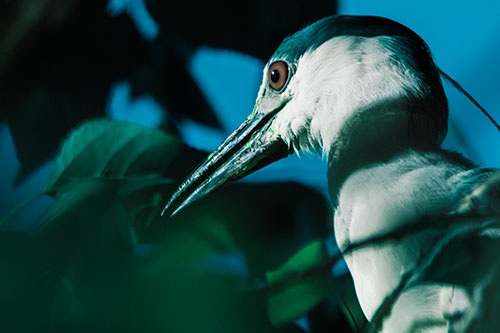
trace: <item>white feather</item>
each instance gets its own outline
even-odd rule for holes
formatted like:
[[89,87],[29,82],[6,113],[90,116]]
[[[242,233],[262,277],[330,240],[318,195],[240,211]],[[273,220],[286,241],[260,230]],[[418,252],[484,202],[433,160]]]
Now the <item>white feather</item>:
[[[279,98],[290,100],[277,115],[271,126],[274,138],[279,137],[295,150],[310,151],[328,156],[328,176],[330,193],[335,212],[334,225],[337,242],[341,250],[353,242],[387,232],[403,224],[413,222],[426,215],[443,214],[453,211],[458,199],[472,186],[470,165],[459,159],[452,161],[446,153],[440,151],[431,129],[425,126],[425,115],[411,114],[419,128],[417,132],[409,133],[409,102],[428,95],[429,91],[419,75],[406,66],[406,62],[393,52],[396,40],[387,36],[369,38],[350,36],[332,38],[313,50],[309,50],[298,59],[295,72],[286,89]],[[345,256],[362,310],[370,320],[383,301],[397,286],[402,275],[413,268],[421,253],[430,247],[437,236],[432,231],[405,238],[402,242],[360,249]],[[471,306],[473,297],[456,286],[428,283],[405,290],[398,299],[390,316],[384,321],[383,332],[447,332],[453,324],[450,318]],[[422,320],[433,322],[429,327],[418,327]],[[436,112],[441,112],[443,105],[436,105]],[[265,93],[265,88],[261,88],[261,98]]]
[[[420,81],[398,62],[393,61],[396,56],[386,46],[392,37],[383,37],[371,38],[348,36],[334,38],[326,42],[313,51],[308,51],[299,59],[296,72],[290,82],[286,91],[294,97],[278,115],[272,127],[285,141],[301,141],[301,150],[317,152],[322,150],[328,155],[346,122],[358,113],[358,111],[384,99],[396,100],[407,95],[404,89],[410,87],[417,95],[421,87]],[[300,138],[306,136],[306,140]]]

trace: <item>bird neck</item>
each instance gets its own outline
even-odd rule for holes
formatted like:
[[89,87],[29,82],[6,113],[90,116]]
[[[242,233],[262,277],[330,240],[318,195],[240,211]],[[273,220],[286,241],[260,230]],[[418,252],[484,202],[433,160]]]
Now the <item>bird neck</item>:
[[426,132],[425,125],[425,119],[419,119],[418,115],[412,120],[414,125],[410,127],[409,118],[409,113],[398,108],[389,110],[385,109],[373,110],[350,120],[343,129],[328,152],[328,174],[330,197],[335,208],[337,204],[337,198],[344,182],[356,171],[374,165],[378,165],[389,162],[398,156],[412,150],[424,152],[436,151],[440,149],[438,144],[432,139],[432,135]]

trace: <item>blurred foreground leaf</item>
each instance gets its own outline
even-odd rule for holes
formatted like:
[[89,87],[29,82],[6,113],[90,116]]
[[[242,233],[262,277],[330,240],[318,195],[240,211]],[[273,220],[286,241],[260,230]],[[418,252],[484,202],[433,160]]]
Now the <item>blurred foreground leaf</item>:
[[288,35],[319,19],[336,13],[337,7],[337,0],[310,0],[306,2],[299,0],[277,0],[271,1],[261,0],[232,2],[223,0],[215,0],[208,2],[200,0],[174,0],[170,1],[154,0],[145,0],[148,9],[160,26],[160,38],[175,36],[192,45],[205,45],[218,48],[230,49],[255,56],[263,60],[267,61],[282,40]]
[[339,305],[342,312],[348,322],[352,332],[362,332],[364,328],[368,322],[363,312],[359,303],[351,276],[349,274],[344,277],[343,281],[339,281],[341,284],[338,289],[340,290],[340,300]]
[[304,248],[294,255],[275,271],[271,271],[267,273],[267,279],[272,289],[269,299],[268,308],[270,318],[272,323],[278,327],[296,320],[305,314],[332,292],[330,277],[330,270],[326,269],[322,269],[315,271],[314,267],[325,263],[329,257],[322,241],[315,241]]
[[[149,41],[143,39],[128,14],[110,16],[107,10],[111,1],[105,0],[84,1],[80,0],[17,0],[0,2],[0,120],[6,121],[12,134],[20,166],[15,182],[19,184],[35,169],[54,155],[60,142],[72,128],[83,121],[95,117],[104,116],[111,87],[118,81],[130,82],[133,95],[144,94],[153,96],[167,110],[164,119],[189,119],[211,126],[221,127],[215,113],[189,72],[191,55],[198,47],[203,45],[234,50],[256,56],[266,61],[285,36],[324,16],[335,14],[336,0],[317,0],[306,2],[300,0],[260,1],[239,1],[234,3],[226,1],[168,1],[148,0],[144,1],[160,28],[157,40]],[[168,129],[177,127],[168,121],[162,125]]]
[[[95,120],[85,123],[73,133],[63,146],[47,186],[56,199],[27,240],[44,250],[31,250],[35,265],[12,252],[9,264],[19,258],[17,269],[5,268],[5,282],[0,292],[8,297],[2,308],[11,321],[0,321],[0,330],[8,332],[32,332],[38,328],[45,332],[147,331],[198,332],[299,332],[297,327],[274,328],[267,313],[267,296],[255,291],[255,285],[264,279],[264,272],[284,261],[289,253],[314,239],[325,237],[331,222],[326,200],[317,192],[301,185],[290,183],[262,184],[235,184],[193,205],[171,219],[159,216],[165,197],[175,189],[168,179],[178,181],[205,155],[186,146],[167,134],[126,123],[106,120]],[[25,292],[13,294],[5,292],[16,279],[22,281]],[[14,327],[24,314],[33,320]],[[8,308],[8,301],[17,296],[17,307]],[[297,269],[305,268],[310,260],[306,259]],[[35,304],[23,312],[23,303]],[[6,255],[11,253],[8,248],[2,249]]]
[[0,47],[2,55],[0,61],[0,118],[6,121],[12,134],[20,167],[15,181],[17,185],[42,163],[52,158],[62,140],[72,128],[87,119],[105,115],[107,99],[113,82],[127,78],[137,65],[148,61],[149,43],[141,38],[128,16],[111,17],[106,13],[107,0],[86,1],[78,0],[20,0],[10,1],[11,5],[0,9]]
[[59,258],[63,261],[75,261],[74,255],[94,256],[101,257],[107,255],[123,253],[131,253],[132,247],[132,242],[130,230],[132,222],[117,194],[116,186],[100,179],[89,179],[91,180],[72,182],[70,187],[60,193],[57,199],[49,208],[35,232],[35,236],[50,245],[54,252],[54,256]]
[[48,253],[45,247],[36,241],[30,234],[23,232],[0,231],[0,332],[41,332],[49,330],[45,320],[51,313],[51,304],[54,292],[57,288],[57,283],[54,282],[48,263]]

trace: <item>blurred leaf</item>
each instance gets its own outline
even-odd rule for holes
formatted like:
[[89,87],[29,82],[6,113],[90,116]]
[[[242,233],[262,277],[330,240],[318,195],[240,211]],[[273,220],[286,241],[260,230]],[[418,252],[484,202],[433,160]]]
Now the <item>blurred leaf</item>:
[[275,284],[279,282],[285,281],[287,277],[305,272],[313,268],[317,265],[322,263],[329,258],[322,240],[317,240],[300,250],[289,259],[279,268],[273,271],[269,271],[266,276],[269,283],[271,284]]
[[64,22],[71,13],[78,9],[79,0],[58,1],[56,0],[19,0],[15,1],[1,1],[0,6],[3,17],[0,21],[0,34],[3,38],[0,39],[0,48],[3,52],[0,56],[0,73],[4,68],[8,64],[18,47],[22,47],[22,42],[29,37],[31,33],[46,24],[56,26]]
[[[118,247],[115,242],[107,242],[113,248],[85,245],[85,251],[79,251],[80,255],[72,257],[63,277],[64,283],[56,299],[59,323],[73,332],[75,328],[85,331],[93,331],[96,327],[114,331],[134,331],[211,332],[276,332],[269,321],[265,307],[266,298],[259,294],[248,292],[245,277],[220,274],[208,267],[206,259],[218,254],[238,250],[238,245],[235,240],[235,229],[251,230],[253,226],[246,226],[247,219],[240,210],[240,216],[235,216],[219,204],[227,201],[224,195],[186,213],[181,220],[171,221],[161,244],[154,247],[150,254],[135,261],[120,253],[127,251],[111,251]],[[85,237],[87,243],[106,244],[96,241],[92,238],[107,240],[103,237],[111,232],[97,231],[95,237]],[[252,233],[247,235],[255,246],[259,246],[259,240],[267,236]],[[113,215],[120,222],[120,214],[105,214],[101,223],[108,223]],[[65,249],[63,255],[74,247],[75,239],[69,243],[56,247]],[[75,220],[74,213],[64,219],[68,225]],[[92,209],[101,210],[95,203],[88,202]],[[112,195],[105,192],[95,200]],[[45,238],[49,244],[54,242],[53,238]],[[285,330],[296,332],[296,328]],[[58,237],[64,237],[62,231]],[[103,191],[96,187],[97,192]]]
[[165,118],[168,118],[162,123],[162,128],[168,129],[169,133],[175,131],[172,125],[172,120],[178,120],[190,119],[205,125],[218,129],[222,129],[222,125],[212,107],[189,71],[190,59],[192,55],[192,51],[183,41],[173,38],[162,44],[165,49],[161,49],[159,45],[154,45],[154,50],[157,55],[157,59],[151,64],[143,65],[136,68],[131,78],[131,95],[134,97],[139,95],[150,94],[158,101],[165,111]]
[[198,45],[206,45],[218,48],[230,49],[255,56],[266,62],[283,39],[288,35],[319,19],[336,13],[337,1],[333,0],[312,0],[305,2],[301,0],[279,0],[271,1],[261,0],[232,2],[223,0],[215,0],[208,2],[200,0],[175,0],[171,1],[153,0],[146,0],[145,2],[149,10],[160,26],[160,38],[168,38],[173,35],[191,44]]
[[[149,94],[160,100],[169,113],[164,118],[189,118],[207,123],[215,123],[216,116],[200,92],[192,90],[194,84],[188,74],[186,68],[188,54],[171,55],[174,43],[150,43],[142,38],[128,15],[109,16],[106,11],[108,0],[85,1],[77,0],[18,0],[6,4],[0,3],[0,92],[0,120],[6,121],[12,134],[20,167],[15,180],[16,186],[39,166],[53,157],[60,143],[71,129],[83,121],[97,117],[104,117],[111,88],[116,81],[130,81],[133,90],[139,90],[143,94]],[[170,96],[186,101],[183,108],[169,107]],[[167,90],[176,82],[176,92],[182,91],[181,97]],[[175,124],[168,122],[164,127],[175,128]],[[189,108],[200,106],[195,110]]]
[[[178,272],[182,266],[184,272],[204,272],[210,276],[222,278],[230,283],[230,289],[240,290],[242,300],[249,296],[245,290],[253,290],[252,281],[261,281],[265,270],[285,260],[288,254],[312,237],[322,237],[327,232],[326,225],[331,224],[325,199],[318,193],[301,185],[289,183],[276,184],[237,184],[223,189],[184,210],[169,220],[158,218],[155,224],[165,225],[164,233],[154,233],[164,235],[151,252],[151,258],[156,258],[158,265],[151,264],[148,269],[157,269],[163,271]],[[208,259],[229,253],[243,254],[247,268],[233,274],[229,272],[229,264],[221,269]],[[203,302],[209,304],[207,308],[212,309],[221,303],[218,298],[207,291],[202,292],[207,295]],[[262,305],[265,318],[269,318],[266,303],[268,298],[260,293],[256,293],[261,300],[253,300]],[[194,291],[193,287],[185,288],[189,291]],[[292,326],[287,326],[284,330],[289,331]],[[240,323],[246,323],[247,319],[242,319]],[[216,312],[225,310],[217,308]],[[259,317],[256,322],[264,320]],[[308,220],[312,215],[314,220]],[[196,285],[204,283],[199,281]]]
[[341,294],[341,298],[339,301],[339,305],[342,312],[347,319],[351,328],[353,332],[362,332],[367,323],[367,320],[363,312],[359,303],[351,276],[348,274],[344,279],[339,289]]
[[115,253],[130,253],[133,245],[130,232],[131,220],[117,194],[116,186],[101,179],[91,179],[82,181],[76,181],[59,194],[57,199],[49,208],[35,232],[37,239],[50,245],[53,250],[55,257],[59,258],[61,263],[67,262],[73,255],[96,256],[101,258]]
[[118,17],[109,17],[106,12],[107,0],[88,1],[74,0],[67,1],[55,0],[19,0],[6,13],[6,24],[0,30],[0,41],[11,41],[8,52],[2,52],[6,66],[1,70],[0,81],[0,118],[6,120],[12,135],[20,165],[20,169],[16,178],[16,184],[23,180],[42,163],[50,159],[69,130],[84,120],[105,115],[106,103],[112,83],[125,78],[130,75],[136,65],[147,61],[149,44],[141,38],[129,17],[125,15]]
[[312,270],[317,266],[325,263],[329,257],[322,241],[315,241],[304,248],[294,255],[278,269],[267,273],[267,279],[272,289],[269,299],[268,308],[270,318],[273,325],[281,326],[291,322],[301,317],[331,293],[330,277],[331,273],[328,269]]
[[[247,262],[253,273],[261,277],[269,270],[283,263],[293,252],[317,238],[324,237],[328,234],[331,226],[331,217],[327,201],[320,193],[303,185],[292,183],[282,183],[248,184],[242,183],[232,185],[222,189],[182,211],[172,218],[161,217],[157,213],[153,226],[145,237],[151,241],[160,241],[165,244],[182,241],[170,237],[174,229],[189,225],[195,230],[187,231],[191,236],[202,237],[213,240],[216,245],[215,239],[224,239],[223,234],[227,232],[238,248],[244,252]],[[221,230],[220,236],[215,237],[213,233],[217,230]],[[176,189],[173,187],[163,193],[170,193]],[[224,224],[212,228],[211,223]]]
[[32,195],[28,197],[18,204],[8,212],[5,216],[0,219],[0,228],[5,225],[6,225],[9,220],[15,216],[27,206],[36,199],[42,196],[45,193],[41,192],[43,193],[37,193]]
[[21,332],[48,331],[47,318],[50,313],[50,304],[55,286],[52,275],[48,266],[49,257],[45,247],[34,239],[30,234],[23,232],[12,232],[0,231],[0,332]]
[[106,176],[116,176],[120,177],[132,174],[141,174],[155,172],[161,172],[170,161],[169,159],[176,155],[180,147],[180,143],[174,137],[161,132],[145,128],[135,124],[101,119],[86,122],[71,134],[62,147],[53,170],[46,183],[45,190],[49,192],[68,183],[72,179]]
[[[254,277],[262,278],[261,271],[282,261],[288,250],[323,234],[331,222],[322,195],[295,184],[238,185],[171,221],[159,218],[155,207],[171,189],[165,178],[176,179],[185,175],[204,154],[183,146],[165,134],[114,123],[107,130],[88,127],[88,133],[78,128],[65,143],[45,190],[58,191],[57,199],[46,214],[35,234],[35,247],[21,240],[12,248],[2,237],[2,255],[29,273],[6,270],[5,290],[12,283],[18,282],[3,299],[6,309],[12,301],[12,310],[5,313],[17,327],[9,327],[2,331],[53,331],[67,332],[76,331],[275,332],[266,313],[265,298],[247,292],[242,280],[205,272],[206,258],[229,251],[242,251]],[[333,1],[324,1],[324,6],[301,5],[294,2],[247,4],[249,11],[235,11],[230,15],[215,6],[227,7],[228,3],[172,2],[170,11],[153,13],[174,17],[161,23],[162,42],[150,44],[141,40],[127,15],[109,18],[104,11],[108,1],[21,0],[8,2],[6,8],[15,12],[14,19],[0,20],[0,44],[9,41],[8,50],[0,55],[0,113],[12,132],[21,168],[16,181],[21,180],[38,165],[52,156],[64,136],[82,120],[103,115],[110,86],[116,80],[131,80],[133,92],[152,93],[177,118],[189,117],[212,125],[216,123],[208,105],[187,70],[189,53],[182,48],[192,48],[193,39],[179,40],[185,36],[195,36],[198,25],[209,29],[197,32],[211,46],[225,46],[267,57],[284,35],[295,30],[311,19],[310,10],[325,16],[324,8],[334,7]],[[166,235],[150,230],[162,244],[144,258],[133,257],[132,212],[137,208],[140,216],[152,217],[160,227],[170,223]],[[226,25],[214,15],[204,13],[195,26],[191,24],[200,14],[199,6],[207,6],[230,21]],[[17,29],[8,39],[1,38],[11,26]],[[243,23],[241,13],[253,22],[251,26]],[[233,21],[240,27],[227,33]],[[282,35],[274,34],[277,27]]]
[[[136,202],[153,199],[158,191],[155,181],[162,178],[147,175],[121,178],[104,177],[73,180],[61,188],[56,200],[44,217],[42,224],[35,234],[37,242],[48,247],[49,268],[56,273],[46,299],[31,291],[23,300],[27,302],[44,302],[46,309],[43,316],[34,317],[34,327],[45,327],[50,319],[50,327],[59,332],[105,330],[110,331],[237,332],[296,332],[301,330],[293,326],[277,330],[272,326],[266,311],[266,296],[248,291],[248,278],[244,275],[231,275],[211,265],[210,258],[221,254],[241,251],[248,257],[253,256],[249,270],[256,270],[255,266],[266,267],[283,257],[283,249],[299,242],[293,228],[305,221],[304,215],[321,217],[317,223],[309,223],[305,234],[324,233],[324,224],[329,222],[327,207],[319,193],[296,184],[236,184],[187,209],[170,221],[158,218],[158,222],[169,227],[149,255],[140,258],[132,256],[129,227],[131,216],[122,207],[136,207]],[[284,200],[280,192],[294,194],[292,199]],[[138,195],[137,201],[125,201],[125,197]],[[40,269],[47,270],[47,264]]]
[[[126,332],[184,332],[188,333],[207,332],[249,332],[275,332],[267,318],[263,301],[253,295],[244,293],[232,280],[226,277],[197,270],[193,266],[180,263],[169,265],[170,257],[154,257],[144,259],[139,270],[135,264],[118,266],[112,259],[99,263],[88,261],[84,264],[74,265],[65,278],[72,287],[63,293],[61,299],[69,299],[71,305],[60,309],[65,311],[62,316],[80,331],[87,332],[97,331]],[[152,269],[155,265],[158,261],[162,262],[161,269]],[[68,297],[72,292],[74,298]]]
[[[210,126],[219,126],[216,115],[189,73],[189,57],[199,45],[206,45],[236,50],[267,60],[285,36],[322,17],[336,13],[336,0],[316,0],[312,3],[300,1],[251,1],[230,3],[226,1],[205,2],[197,0],[185,1],[145,1],[150,13],[154,16],[160,28],[159,39],[151,43],[142,38],[128,15],[108,16],[106,9],[109,1],[53,0],[18,0],[1,3],[0,40],[0,119],[5,119],[12,134],[20,167],[14,183],[19,184],[35,169],[54,155],[61,141],[71,129],[84,120],[105,115],[106,104],[112,84],[118,80],[130,80],[133,93],[150,94],[160,101],[168,113],[165,118],[182,119],[186,117]],[[164,127],[176,128],[169,121]]]

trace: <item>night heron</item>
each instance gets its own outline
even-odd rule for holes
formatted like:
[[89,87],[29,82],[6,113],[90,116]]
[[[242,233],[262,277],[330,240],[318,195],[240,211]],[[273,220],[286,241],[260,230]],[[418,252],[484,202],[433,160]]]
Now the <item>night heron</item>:
[[[317,22],[285,39],[264,68],[264,75],[253,112],[180,186],[165,209],[175,212],[211,192],[295,151],[310,151],[327,157],[329,194],[334,211],[335,236],[341,251],[353,242],[377,235],[424,216],[445,214],[456,209],[457,200],[467,194],[475,184],[485,179],[490,174],[459,155],[439,148],[447,130],[448,107],[439,72],[424,41],[411,30],[391,20],[379,17],[331,16]],[[401,275],[413,267],[422,250],[430,246],[433,237],[425,234],[407,238],[399,243],[354,251],[345,257],[363,313],[370,321],[385,298],[397,285]],[[467,292],[457,286],[428,283],[404,291],[394,306],[391,316],[384,321],[384,332],[448,332],[471,303]],[[418,321],[425,321],[424,326],[415,326]]]

